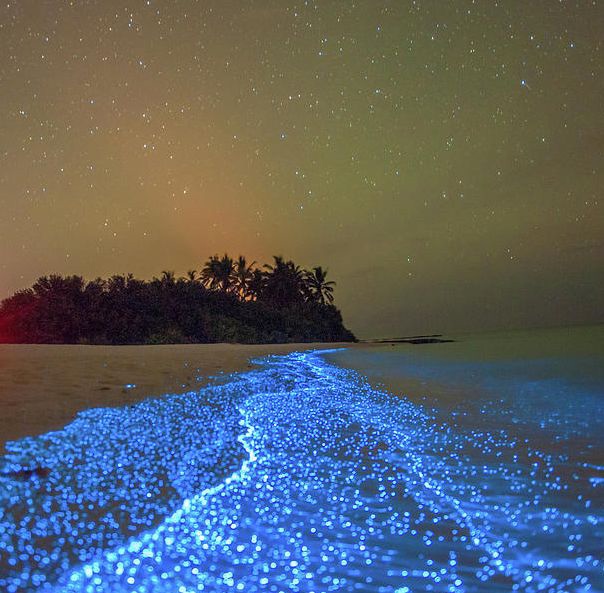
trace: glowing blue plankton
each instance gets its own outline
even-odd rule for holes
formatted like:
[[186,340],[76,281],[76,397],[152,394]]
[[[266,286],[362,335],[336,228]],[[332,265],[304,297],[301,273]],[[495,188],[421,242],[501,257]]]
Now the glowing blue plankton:
[[316,352],[264,359],[262,369],[234,376],[198,392],[164,397],[121,409],[101,409],[84,412],[64,430],[10,444],[2,466],[0,509],[0,591],[156,592],[283,591],[317,592],[350,591],[392,593],[486,591],[594,591],[602,588],[602,541],[601,481],[591,479],[597,468],[571,467],[564,455],[548,454],[502,431],[489,432],[470,426],[463,430],[438,420],[418,405],[375,389],[356,373],[330,365]]

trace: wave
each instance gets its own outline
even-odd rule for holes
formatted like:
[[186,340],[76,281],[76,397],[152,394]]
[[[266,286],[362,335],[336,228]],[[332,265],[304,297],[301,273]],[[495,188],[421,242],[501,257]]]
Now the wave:
[[[461,431],[412,401],[372,388],[362,376],[327,363],[319,352],[266,358],[259,370],[229,377],[224,383],[182,396],[168,396],[126,409],[87,413],[62,432],[24,443],[14,449],[11,463],[23,463],[48,448],[55,463],[48,477],[28,480],[34,511],[4,513],[0,519],[2,549],[23,550],[23,556],[3,582],[13,590],[110,592],[277,591],[476,591],[585,591],[600,586],[602,526],[594,484],[574,479],[554,453],[535,449],[502,431],[477,430]],[[155,512],[157,520],[146,528],[135,522],[138,533],[108,537],[124,524],[106,519],[121,505],[124,519]],[[106,441],[106,445],[87,458],[87,477],[81,481],[64,460]],[[98,495],[94,487],[114,497],[99,512],[83,512]],[[75,534],[53,534],[57,505]],[[67,515],[60,502],[74,496],[78,507]],[[130,496],[117,486],[129,475]],[[51,548],[47,563],[41,561],[44,541]],[[40,539],[26,540],[25,536],[40,533]]]

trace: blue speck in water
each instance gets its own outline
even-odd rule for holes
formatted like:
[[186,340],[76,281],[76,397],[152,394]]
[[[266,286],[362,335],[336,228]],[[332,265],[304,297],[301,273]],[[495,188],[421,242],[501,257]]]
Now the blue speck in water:
[[[89,409],[61,431],[8,444],[0,471],[0,590],[104,593],[259,591],[351,591],[388,593],[516,591],[582,592],[602,590],[602,529],[601,482],[590,481],[600,466],[587,468],[557,453],[532,447],[529,439],[521,440],[497,430],[460,430],[420,406],[371,387],[359,374],[331,365],[317,352],[266,358],[261,369],[229,377],[196,393],[166,396],[123,409]],[[16,480],[14,472],[39,467],[48,468],[47,475]]]

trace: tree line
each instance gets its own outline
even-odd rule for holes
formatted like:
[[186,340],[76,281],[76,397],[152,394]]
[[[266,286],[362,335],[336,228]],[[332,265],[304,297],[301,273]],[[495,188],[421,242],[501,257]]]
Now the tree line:
[[334,282],[327,279],[327,271],[319,266],[306,271],[290,260],[275,255],[272,263],[260,267],[241,256],[235,259],[226,255],[210,257],[200,271],[190,270],[185,277],[178,277],[168,270],[148,281],[137,279],[131,274],[87,281],[80,276],[49,275],[39,278],[31,288],[19,291],[0,303],[0,342],[13,343],[150,344],[223,342],[264,343],[324,341],[354,341],[354,335],[344,327],[340,312],[333,303]]

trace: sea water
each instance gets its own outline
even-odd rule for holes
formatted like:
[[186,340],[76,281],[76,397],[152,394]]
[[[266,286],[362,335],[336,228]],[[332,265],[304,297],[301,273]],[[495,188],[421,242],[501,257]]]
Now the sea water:
[[[507,353],[463,342],[425,346],[299,353],[262,360],[258,370],[236,375],[194,393],[166,396],[125,408],[88,410],[61,431],[12,443],[0,469],[0,591],[162,592],[351,591],[386,593],[488,591],[604,591],[602,502],[604,489],[601,354],[588,347],[575,356],[552,349],[552,337],[543,349],[507,344]],[[423,392],[407,397],[395,389],[396,377],[410,377]],[[394,377],[391,392],[374,384]],[[363,374],[343,366],[363,368]]]

